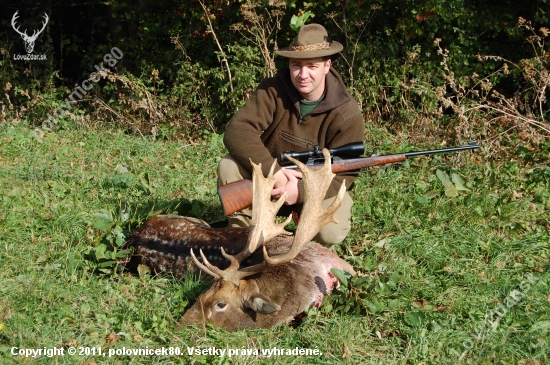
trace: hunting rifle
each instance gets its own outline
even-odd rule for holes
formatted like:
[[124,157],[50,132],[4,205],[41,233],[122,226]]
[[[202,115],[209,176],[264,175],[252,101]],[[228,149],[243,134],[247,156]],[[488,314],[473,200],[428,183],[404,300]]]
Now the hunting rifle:
[[[379,156],[374,154],[370,157],[357,157],[364,153],[363,142],[352,143],[333,149],[329,149],[332,161],[332,172],[341,175],[348,173],[358,174],[361,169],[371,167],[397,163],[405,161],[409,157],[462,151],[480,148],[476,141],[469,141],[467,145],[456,147],[441,149],[412,152]],[[222,186],[218,188],[218,193],[221,201],[223,213],[228,216],[252,205],[252,181],[248,179],[239,180]],[[299,160],[307,159],[306,165],[311,166],[322,166],[324,162],[322,152],[319,146],[315,146],[313,151],[297,152],[288,151],[286,152],[281,152],[280,159],[281,163],[288,161],[287,156],[293,157]],[[284,168],[297,169],[296,165],[284,166]]]

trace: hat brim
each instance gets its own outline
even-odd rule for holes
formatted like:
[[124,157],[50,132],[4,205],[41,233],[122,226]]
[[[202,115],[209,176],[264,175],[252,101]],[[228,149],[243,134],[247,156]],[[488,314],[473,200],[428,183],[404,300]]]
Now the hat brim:
[[316,58],[328,56],[336,54],[343,50],[343,45],[336,41],[332,41],[329,49],[308,51],[288,51],[289,46],[276,51],[275,52],[277,55],[289,58],[302,59]]

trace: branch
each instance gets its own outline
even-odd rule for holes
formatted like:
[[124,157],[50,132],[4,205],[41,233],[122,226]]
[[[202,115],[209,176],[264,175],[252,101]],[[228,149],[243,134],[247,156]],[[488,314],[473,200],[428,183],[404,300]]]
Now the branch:
[[205,13],[207,21],[208,21],[210,28],[212,34],[223,57],[223,59],[219,62],[224,63],[225,63],[227,71],[229,77],[231,93],[232,92],[234,91],[232,83],[232,77],[227,58],[226,57],[225,53],[222,48],[217,37],[211,22],[210,19],[208,10],[205,5],[203,0],[199,0],[200,3]]

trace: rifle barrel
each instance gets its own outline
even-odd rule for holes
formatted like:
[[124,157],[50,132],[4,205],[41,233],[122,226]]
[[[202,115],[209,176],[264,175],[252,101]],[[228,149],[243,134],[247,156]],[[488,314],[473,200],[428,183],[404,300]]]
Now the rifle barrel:
[[453,152],[475,149],[480,148],[480,146],[474,141],[470,141],[467,145],[456,147],[441,149],[423,151],[411,152],[403,153],[406,157],[410,157],[422,155],[430,155],[442,153]]

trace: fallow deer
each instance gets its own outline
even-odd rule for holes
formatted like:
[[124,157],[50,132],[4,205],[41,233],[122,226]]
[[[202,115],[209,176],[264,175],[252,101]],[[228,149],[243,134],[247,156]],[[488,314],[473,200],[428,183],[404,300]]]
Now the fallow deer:
[[[305,201],[300,220],[294,235],[284,230],[292,217],[281,223],[275,223],[275,216],[284,202],[286,195],[273,203],[270,196],[274,183],[273,174],[274,164],[266,179],[262,174],[261,165],[253,165],[253,207],[252,226],[248,228],[228,228],[214,229],[198,219],[170,215],[153,217],[143,227],[128,243],[135,248],[134,255],[139,259],[133,264],[146,263],[156,271],[168,271],[180,276],[186,271],[198,268],[215,278],[212,285],[181,318],[180,324],[201,324],[210,323],[232,331],[244,328],[269,328],[276,325],[290,322],[309,307],[321,305],[323,296],[328,295],[339,282],[331,273],[330,268],[337,268],[354,274],[353,268],[332,251],[311,240],[325,224],[336,221],[333,215],[340,205],[345,191],[343,183],[333,204],[325,210],[321,204],[334,175],[331,171],[329,153],[325,149],[323,153],[327,162],[321,169],[312,169],[293,159],[303,172],[305,188]],[[202,262],[194,255],[193,248],[198,248]]]

